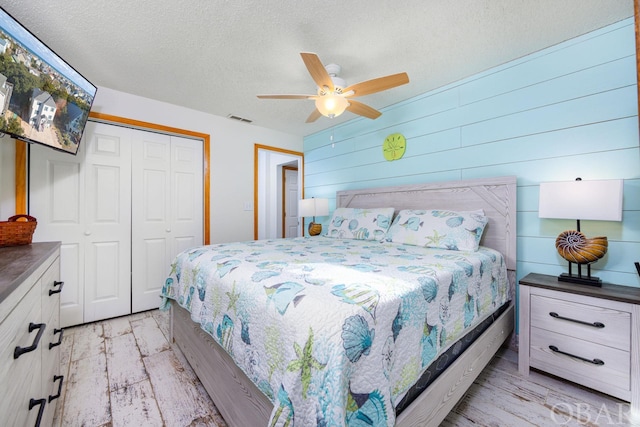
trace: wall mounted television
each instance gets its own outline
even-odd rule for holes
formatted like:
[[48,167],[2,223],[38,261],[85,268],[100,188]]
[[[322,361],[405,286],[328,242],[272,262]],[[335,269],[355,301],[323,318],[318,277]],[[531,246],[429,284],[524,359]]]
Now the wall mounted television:
[[4,10],[0,9],[0,132],[25,142],[42,144],[67,153],[76,155],[97,89],[86,79]]

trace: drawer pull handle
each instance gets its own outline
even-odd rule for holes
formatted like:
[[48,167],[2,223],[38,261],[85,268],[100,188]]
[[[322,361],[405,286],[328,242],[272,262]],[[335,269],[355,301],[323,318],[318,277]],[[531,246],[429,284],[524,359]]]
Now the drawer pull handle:
[[53,382],[58,381],[59,381],[57,394],[55,395],[49,395],[48,400],[49,404],[50,403],[61,396],[62,386],[63,386],[64,376],[60,375],[54,375],[53,380]]
[[591,323],[579,320],[561,316],[558,313],[554,312],[550,312],[549,315],[557,319],[560,319],[569,321],[597,328],[604,328],[605,326],[603,323],[599,322],[595,322]]
[[37,334],[31,346],[27,347],[22,347],[16,346],[14,350],[14,359],[19,358],[22,354],[30,352],[36,349],[38,345],[46,326],[45,327],[45,323],[35,324],[31,322],[29,325],[29,333],[33,332],[35,329],[39,329]]
[[29,410],[31,410],[37,405],[39,405],[39,407],[37,419],[35,425],[36,427],[40,426],[45,406],[47,402],[46,399],[35,399],[31,398],[29,402]]
[[54,327],[54,335],[57,334],[61,334],[59,335],[59,339],[57,342],[53,343],[49,343],[49,350],[50,350],[55,347],[60,345],[62,343],[63,337],[63,333],[64,333],[63,329],[55,329]]
[[54,281],[53,286],[54,287],[60,286],[59,287],[59,289],[55,290],[49,290],[49,296],[62,292],[63,286],[64,286],[64,282],[62,281]]
[[557,353],[569,356],[595,365],[599,365],[600,366],[606,364],[600,359],[589,359],[566,352],[559,350],[557,346],[550,345],[549,348],[551,350],[555,353]]

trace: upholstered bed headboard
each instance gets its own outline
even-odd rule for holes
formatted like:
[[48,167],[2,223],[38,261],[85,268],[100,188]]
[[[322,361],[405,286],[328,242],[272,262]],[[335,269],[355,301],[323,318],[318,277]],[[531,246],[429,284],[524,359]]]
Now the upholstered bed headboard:
[[394,207],[397,212],[402,209],[443,209],[468,211],[482,208],[489,219],[480,244],[498,250],[505,256],[508,270],[515,270],[516,266],[516,176],[499,177],[431,183],[341,191],[337,192],[336,207],[366,208],[383,207]]

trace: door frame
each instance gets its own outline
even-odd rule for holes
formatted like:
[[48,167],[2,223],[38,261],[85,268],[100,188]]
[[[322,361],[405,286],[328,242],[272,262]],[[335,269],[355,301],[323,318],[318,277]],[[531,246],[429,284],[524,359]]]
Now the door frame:
[[254,222],[253,226],[254,230],[254,240],[258,240],[259,232],[259,228],[258,228],[260,213],[259,187],[260,181],[259,154],[261,150],[268,152],[287,155],[291,156],[290,161],[294,160],[298,161],[300,193],[302,198],[304,197],[304,154],[301,152],[275,147],[255,143],[254,146]]

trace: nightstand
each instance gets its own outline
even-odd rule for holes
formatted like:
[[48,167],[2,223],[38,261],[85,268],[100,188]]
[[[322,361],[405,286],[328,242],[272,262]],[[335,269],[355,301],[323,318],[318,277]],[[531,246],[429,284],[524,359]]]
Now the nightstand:
[[640,290],[636,288],[606,284],[601,287],[596,287],[559,282],[555,276],[529,274],[519,282],[519,372],[528,377],[530,367],[535,368],[613,396],[631,403],[631,413],[640,415]]

